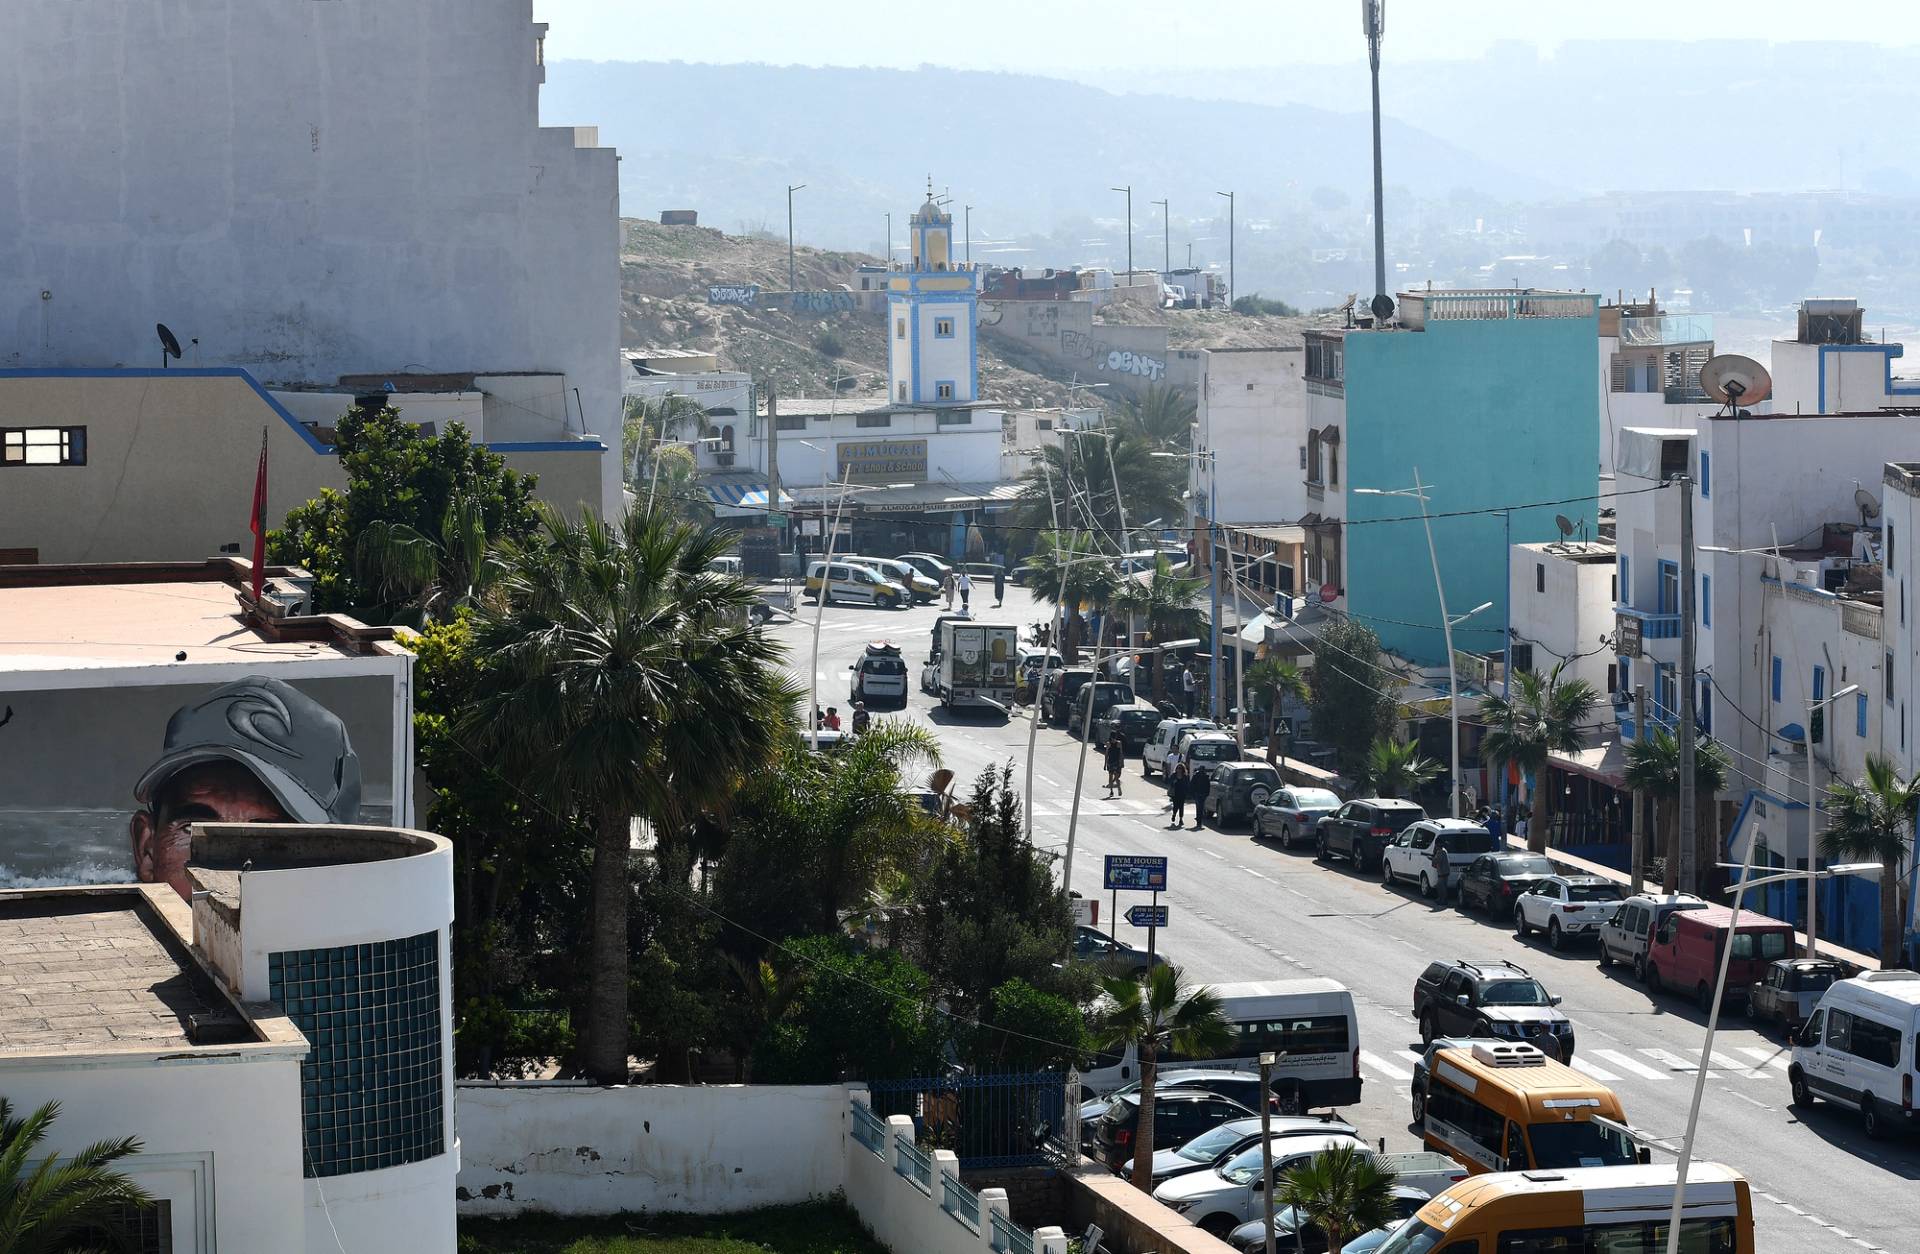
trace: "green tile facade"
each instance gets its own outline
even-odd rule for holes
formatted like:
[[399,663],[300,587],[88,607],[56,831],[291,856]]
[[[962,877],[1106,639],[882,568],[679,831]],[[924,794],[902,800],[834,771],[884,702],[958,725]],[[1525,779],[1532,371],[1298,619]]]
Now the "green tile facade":
[[392,941],[269,954],[270,994],[313,1045],[301,1066],[302,1118],[306,1177],[325,1177],[389,1167],[435,1157],[445,1150],[444,1064],[437,932]]

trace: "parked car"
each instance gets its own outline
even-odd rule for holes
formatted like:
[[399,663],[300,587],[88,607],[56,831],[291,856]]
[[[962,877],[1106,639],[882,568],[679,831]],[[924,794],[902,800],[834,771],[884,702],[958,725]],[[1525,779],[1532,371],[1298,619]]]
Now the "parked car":
[[1106,974],[1138,978],[1144,976],[1150,967],[1165,965],[1168,959],[1157,953],[1150,955],[1147,951],[1120,940],[1098,929],[1084,925],[1078,925],[1073,946],[1075,958],[1099,966]]
[[[1301,1231],[1299,1219],[1292,1207],[1278,1207],[1275,1213],[1276,1248],[1286,1254],[1325,1254],[1329,1247],[1329,1240],[1324,1230],[1310,1222]],[[1265,1248],[1265,1225],[1263,1219],[1255,1219],[1233,1230],[1226,1242],[1242,1254],[1262,1254]],[[1397,1224],[1415,1214],[1433,1195],[1423,1188],[1396,1184],[1391,1188]],[[1362,1249],[1351,1239],[1343,1242],[1343,1254]],[[1391,1231],[1391,1227],[1382,1230],[1383,1235]]]
[[1398,879],[1417,883],[1423,896],[1432,898],[1441,886],[1436,864],[1436,851],[1445,851],[1447,856],[1445,878],[1447,887],[1456,884],[1474,857],[1494,851],[1499,841],[1483,826],[1467,820],[1444,818],[1420,820],[1407,827],[1382,852],[1382,880],[1390,888]]
[[1763,975],[1769,963],[1792,954],[1796,943],[1791,925],[1746,911],[1734,930],[1730,908],[1711,903],[1700,909],[1669,913],[1654,934],[1646,954],[1646,981],[1650,989],[1668,988],[1693,997],[1703,1010],[1710,1006],[1720,967],[1720,947],[1731,935],[1732,948],[1726,969],[1725,998],[1734,1006],[1743,1005],[1747,989]]
[[1216,826],[1223,828],[1230,822],[1251,821],[1257,808],[1282,786],[1279,775],[1274,767],[1262,761],[1240,760],[1224,764],[1212,771],[1207,792],[1199,798],[1195,821],[1204,822],[1211,815]]
[[1600,927],[1617,913],[1624,897],[1619,885],[1599,877],[1554,875],[1542,880],[1515,900],[1513,915],[1517,935],[1524,938],[1536,929],[1545,931],[1550,947],[1561,951],[1572,938],[1597,937]]
[[1193,731],[1183,737],[1177,751],[1186,762],[1190,772],[1189,797],[1204,798],[1210,785],[1213,772],[1223,765],[1240,760],[1241,750],[1231,734],[1225,732]]
[[1188,732],[1196,730],[1219,730],[1218,724],[1203,718],[1166,718],[1157,725],[1151,738],[1142,751],[1142,775],[1149,778],[1157,771],[1165,772],[1165,760],[1177,747],[1180,741]]
[[952,565],[944,559],[934,554],[918,552],[899,554],[897,560],[909,563],[939,587],[947,573],[953,569]]
[[1253,835],[1257,838],[1270,835],[1277,836],[1283,848],[1292,848],[1298,840],[1311,837],[1320,818],[1330,813],[1340,805],[1340,799],[1333,791],[1317,788],[1284,785],[1271,793],[1265,802],[1256,806],[1253,821]]
[[1075,666],[1051,671],[1041,697],[1041,716],[1055,727],[1067,727],[1073,700],[1084,685],[1093,680],[1094,672],[1090,666]]
[[818,601],[823,594],[828,602],[847,602],[872,605],[879,608],[907,609],[912,597],[906,588],[890,580],[869,566],[842,562],[837,559],[832,564],[830,587],[823,577],[827,564],[817,560],[809,565],[804,587],[807,596]]
[[1826,992],[1794,1044],[1789,1074],[1793,1104],[1805,1111],[1818,1098],[1857,1110],[1868,1137],[1881,1138],[1896,1124],[1909,1128],[1914,1125],[1916,1076],[1920,1074],[1920,1056],[1916,1056],[1916,1036],[1920,1031],[1920,972],[1884,969],[1834,983]]
[[1133,705],[1135,700],[1133,690],[1127,683],[1102,680],[1081,684],[1072,697],[1072,715],[1067,729],[1072,735],[1091,734],[1091,729],[1108,711],[1123,705]]
[[1704,909],[1710,903],[1692,894],[1677,893],[1669,895],[1642,894],[1626,898],[1609,922],[1603,923],[1598,936],[1598,963],[1603,968],[1620,961],[1630,967],[1637,978],[1645,980],[1645,960],[1651,938],[1660,925],[1672,912]]
[[940,591],[940,581],[929,577],[913,564],[896,558],[885,558],[848,554],[845,560],[875,569],[891,580],[908,589],[914,603],[929,604]]
[[[1154,1146],[1175,1149],[1228,1121],[1243,1118],[1253,1113],[1237,1102],[1201,1089],[1156,1089],[1154,1097]],[[1140,1095],[1136,1093],[1113,1098],[1098,1121],[1095,1130],[1096,1157],[1115,1172],[1132,1158],[1140,1111]]]
[[[1156,1149],[1151,1166],[1151,1187],[1156,1187],[1165,1180],[1215,1165],[1259,1143],[1262,1121],[1257,1116],[1229,1121],[1178,1148]],[[1315,1135],[1344,1135],[1358,1137],[1358,1130],[1352,1125],[1328,1116],[1277,1116],[1268,1116],[1269,1135],[1276,1138]],[[1258,1100],[1258,1077],[1242,1077],[1252,1079],[1254,1101]],[[1121,1175],[1131,1176],[1132,1164],[1130,1159],[1121,1169]],[[1237,1098],[1244,1105],[1250,1104],[1246,1098]]]
[[1481,909],[1504,917],[1510,913],[1514,899],[1545,878],[1556,873],[1553,863],[1544,855],[1513,852],[1484,854],[1473,860],[1461,874],[1456,886],[1461,909]]
[[1150,739],[1161,718],[1158,709],[1150,704],[1136,700],[1115,705],[1096,718],[1093,731],[1095,745],[1104,745],[1115,731],[1119,732],[1129,753],[1140,752]]
[[1770,964],[1763,979],[1754,983],[1748,991],[1746,1006],[1748,1016],[1753,1019],[1776,1022],[1790,1034],[1796,1033],[1807,1020],[1827,989],[1846,976],[1839,963],[1817,958],[1789,958],[1778,960]]
[[1410,825],[1426,818],[1424,810],[1416,803],[1396,799],[1369,798],[1349,801],[1319,820],[1315,827],[1317,854],[1321,861],[1330,861],[1334,855],[1345,857],[1361,870],[1377,869],[1385,847]]
[[[1198,1089],[1231,1099],[1257,1113],[1261,1096],[1261,1082],[1257,1072],[1219,1066],[1189,1067],[1161,1067],[1156,1069],[1156,1092],[1178,1089]],[[1138,1094],[1140,1085],[1136,1079],[1103,1095],[1082,1101],[1081,1113],[1083,1144],[1090,1146],[1093,1126],[1108,1107],[1113,1098]],[[1282,1116],[1277,1093],[1269,1092],[1268,1101],[1272,1107],[1271,1118],[1277,1123],[1306,1116]],[[1330,1131],[1341,1131],[1345,1125],[1336,1125]]]
[[1467,1176],[1465,1168],[1446,1155],[1428,1151],[1382,1155],[1355,1137],[1332,1135],[1278,1138],[1271,1142],[1272,1179],[1262,1178],[1263,1147],[1258,1143],[1213,1168],[1174,1177],[1154,1190],[1153,1196],[1210,1234],[1224,1238],[1236,1228],[1256,1217],[1263,1192],[1290,1170],[1335,1147],[1346,1146],[1394,1171],[1400,1184],[1440,1192]]
[[741,557],[728,555],[714,558],[709,561],[706,566],[707,571],[737,578],[743,577],[743,566]]
[[1572,1060],[1576,1033],[1567,1015],[1558,1009],[1560,998],[1550,995],[1525,969],[1509,963],[1447,960],[1430,963],[1415,982],[1412,1010],[1418,1020],[1423,1044],[1441,1036],[1493,1038],[1524,1041],[1565,1062]]
[[882,702],[895,703],[903,709],[908,699],[907,668],[897,646],[885,641],[869,642],[861,656],[848,666],[851,673],[849,700],[862,702],[872,708]]

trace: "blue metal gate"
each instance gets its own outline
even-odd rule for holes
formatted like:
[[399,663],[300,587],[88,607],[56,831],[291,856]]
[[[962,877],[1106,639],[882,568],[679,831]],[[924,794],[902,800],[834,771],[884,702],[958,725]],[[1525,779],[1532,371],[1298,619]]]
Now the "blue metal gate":
[[918,1142],[927,1148],[954,1150],[963,1169],[1040,1165],[1058,1161],[1060,1150],[1048,1144],[1061,1137],[1065,1124],[1065,1075],[1052,1071],[1035,1073],[921,1077],[869,1083],[872,1112],[877,1116],[907,1115],[914,1120]]

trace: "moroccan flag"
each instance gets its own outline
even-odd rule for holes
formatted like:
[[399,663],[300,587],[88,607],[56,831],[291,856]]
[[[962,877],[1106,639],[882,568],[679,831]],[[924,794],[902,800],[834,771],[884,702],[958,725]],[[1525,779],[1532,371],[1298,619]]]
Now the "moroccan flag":
[[261,600],[263,583],[267,526],[266,516],[268,484],[267,429],[263,426],[263,437],[252,504],[251,527],[254,538],[252,554],[251,595],[256,604]]

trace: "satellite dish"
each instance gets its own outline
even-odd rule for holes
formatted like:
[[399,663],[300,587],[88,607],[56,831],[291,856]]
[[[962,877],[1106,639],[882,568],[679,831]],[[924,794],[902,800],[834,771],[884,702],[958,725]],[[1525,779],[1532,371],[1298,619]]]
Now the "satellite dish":
[[163,323],[156,323],[156,331],[163,349],[163,369],[168,365],[168,358],[179,360],[182,356],[181,346],[172,331]]
[[1563,515],[1556,514],[1555,520],[1562,542],[1570,540],[1576,528],[1575,524]]
[[1702,389],[1713,399],[1732,407],[1764,401],[1771,393],[1771,379],[1766,369],[1753,359],[1737,354],[1722,354],[1711,359],[1701,368],[1699,379]]
[[1394,301],[1383,292],[1373,297],[1369,307],[1376,321],[1376,326],[1384,324],[1392,316],[1394,309]]
[[1881,508],[1879,500],[1870,492],[1863,487],[1856,489],[1854,497],[1856,504],[1862,515],[1863,525],[1869,520],[1879,515]]

